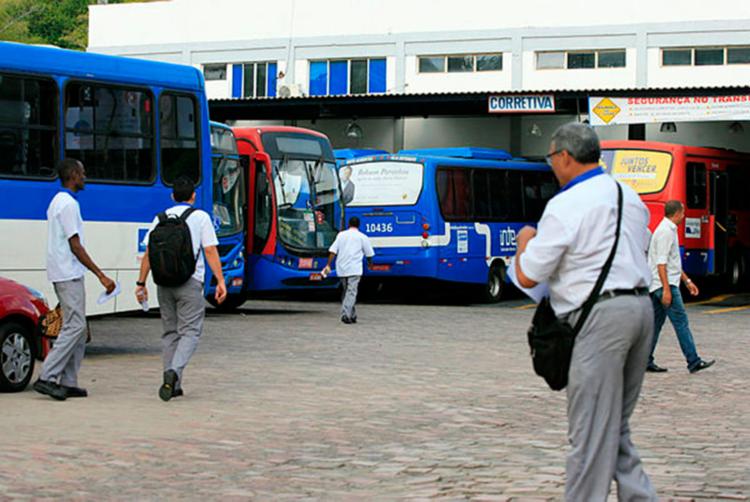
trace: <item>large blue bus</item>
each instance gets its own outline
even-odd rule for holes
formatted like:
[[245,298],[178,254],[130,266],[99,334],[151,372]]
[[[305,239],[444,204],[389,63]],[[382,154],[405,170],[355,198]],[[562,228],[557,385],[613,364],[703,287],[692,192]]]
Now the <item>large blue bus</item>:
[[[87,295],[87,313],[98,314],[139,309],[132,292],[145,247],[143,239],[155,215],[171,205],[171,183],[180,175],[190,176],[197,184],[197,206],[211,213],[212,181],[208,110],[202,73],[193,67],[10,43],[0,43],[0,236],[0,274],[31,286],[54,298],[45,271],[47,230],[46,208],[60,186],[54,166],[61,158],[69,157],[81,160],[86,167],[87,187],[79,196],[85,227],[86,247],[103,270],[122,285],[124,292],[113,301],[100,305],[96,302],[98,294]],[[91,275],[86,275],[89,291],[96,292],[100,289]]]
[[370,237],[376,252],[372,269],[365,271],[366,280],[412,279],[427,279],[472,285],[483,301],[494,302],[502,298],[505,287],[505,269],[516,249],[515,236],[522,226],[538,222],[548,200],[557,192],[558,185],[551,170],[546,164],[514,158],[503,150],[476,148],[440,148],[417,150],[402,150],[396,154],[357,158],[343,165],[341,169],[350,168],[353,196],[346,206],[347,217],[360,216],[361,230]]

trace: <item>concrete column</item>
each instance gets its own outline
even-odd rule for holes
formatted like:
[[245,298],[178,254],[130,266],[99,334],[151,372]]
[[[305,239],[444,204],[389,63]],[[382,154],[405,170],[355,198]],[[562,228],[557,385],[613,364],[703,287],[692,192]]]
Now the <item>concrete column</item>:
[[397,152],[404,149],[405,139],[405,119],[402,117],[395,117],[393,125],[393,152]]

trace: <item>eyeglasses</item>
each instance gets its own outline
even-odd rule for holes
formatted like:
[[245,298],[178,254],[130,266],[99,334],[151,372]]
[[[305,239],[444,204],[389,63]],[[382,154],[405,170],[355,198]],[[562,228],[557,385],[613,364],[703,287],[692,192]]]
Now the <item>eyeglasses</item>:
[[544,157],[547,164],[551,167],[552,165],[552,158],[556,155],[564,151],[564,149],[559,149],[555,151],[548,154]]

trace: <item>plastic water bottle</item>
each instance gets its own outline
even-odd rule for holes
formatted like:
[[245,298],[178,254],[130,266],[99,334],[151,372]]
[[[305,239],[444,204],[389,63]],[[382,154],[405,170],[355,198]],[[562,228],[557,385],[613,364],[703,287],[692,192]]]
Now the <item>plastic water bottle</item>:
[[137,294],[137,300],[140,304],[144,312],[148,312],[149,310],[149,306],[145,296],[142,290]]
[[144,312],[148,312],[149,310],[148,300],[144,300],[140,302],[141,307]]

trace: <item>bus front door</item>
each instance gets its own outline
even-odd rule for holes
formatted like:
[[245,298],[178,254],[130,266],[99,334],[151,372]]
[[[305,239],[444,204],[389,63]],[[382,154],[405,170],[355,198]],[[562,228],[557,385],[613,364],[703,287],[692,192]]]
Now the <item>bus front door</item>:
[[717,172],[715,171],[710,173],[710,208],[714,223],[714,274],[723,274],[728,271],[730,226],[729,217],[729,190],[728,177],[725,172]]

